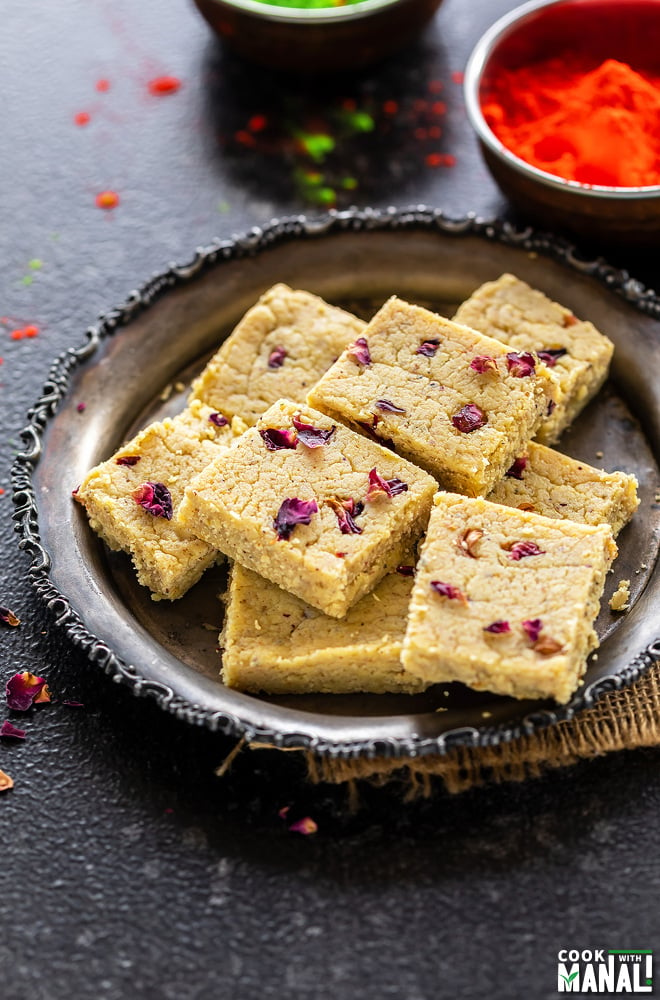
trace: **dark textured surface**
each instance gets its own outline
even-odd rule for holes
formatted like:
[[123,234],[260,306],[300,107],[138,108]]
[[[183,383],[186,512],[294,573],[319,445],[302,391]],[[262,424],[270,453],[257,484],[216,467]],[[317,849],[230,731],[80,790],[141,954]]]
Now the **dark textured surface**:
[[[0,61],[5,111],[0,166],[3,315],[42,330],[36,339],[11,340],[12,322],[0,327],[2,441],[0,447],[1,604],[14,608],[24,624],[0,634],[3,681],[20,668],[48,676],[55,698],[82,701],[85,707],[45,706],[12,720],[29,731],[24,745],[1,741],[0,767],[15,777],[16,788],[0,797],[2,868],[0,879],[0,997],[9,1000],[278,998],[291,994],[323,998],[549,998],[555,996],[557,947],[653,948],[658,932],[657,830],[660,793],[656,750],[621,754],[520,786],[490,788],[453,799],[439,792],[431,802],[404,805],[397,789],[363,791],[361,811],[351,816],[342,790],[307,787],[299,761],[258,751],[243,754],[223,780],[213,775],[232,743],[185,726],[117,687],[68,646],[32,592],[12,531],[8,471],[28,405],[36,398],[53,355],[80,339],[88,323],[169,260],[188,258],[194,246],[292,211],[315,208],[292,174],[302,161],[289,143],[245,147],[234,137],[257,112],[282,123],[312,107],[326,111],[347,98],[373,109],[393,100],[400,106],[390,131],[349,135],[324,166],[336,186],[344,175],[357,178],[358,188],[340,192],[339,205],[429,202],[455,215],[504,213],[505,206],[480,162],[451,72],[460,69],[475,38],[510,2],[447,0],[420,44],[367,76],[317,88],[259,75],[219,51],[191,7],[128,0],[23,4],[10,0],[3,5]],[[428,141],[415,138],[414,102],[428,98],[428,80],[442,80],[448,110],[437,149],[457,156],[454,168],[427,168]],[[285,806],[318,820],[319,833],[306,839],[291,833],[276,813]],[[178,94],[153,99],[144,85],[159,73],[175,73],[185,82]],[[658,283],[654,262],[599,248],[648,283]],[[107,187],[118,190],[122,204],[111,214],[95,208],[94,195]],[[93,116],[87,128],[75,127],[72,115],[85,109]],[[107,94],[94,90],[101,76],[112,83]]]

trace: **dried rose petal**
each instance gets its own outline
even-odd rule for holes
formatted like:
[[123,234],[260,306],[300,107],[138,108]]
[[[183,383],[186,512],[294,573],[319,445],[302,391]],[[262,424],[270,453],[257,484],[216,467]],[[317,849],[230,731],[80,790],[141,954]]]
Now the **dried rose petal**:
[[50,700],[45,679],[27,671],[15,674],[6,684],[6,700],[8,708],[18,711],[27,711],[39,698],[46,691],[46,697],[40,700]]
[[451,420],[454,427],[464,433],[469,433],[484,426],[487,422],[487,418],[483,411],[475,404],[469,403],[464,406],[457,413],[452,416]]
[[51,702],[51,693],[46,683],[37,695],[34,700],[34,704],[42,704]]
[[290,806],[283,806],[285,807],[281,807],[278,811],[278,815],[281,819],[285,818],[288,813],[290,809]]
[[9,609],[4,607],[0,607],[0,621],[7,625],[15,627],[21,624],[20,619]]
[[368,343],[365,337],[360,337],[346,349],[348,355],[355,359],[356,362],[363,365],[369,365],[371,362],[371,357]]
[[535,374],[536,359],[530,352],[511,352],[506,355],[506,361],[509,373],[515,377],[526,377]]
[[441,596],[446,597],[449,599],[458,601],[466,607],[468,603],[468,597],[457,587],[448,583],[440,581],[431,581],[430,586]]
[[456,543],[460,551],[472,558],[477,558],[476,546],[484,534],[483,530],[478,528],[471,528],[465,530]]
[[502,634],[511,632],[511,628],[509,622],[506,620],[498,620],[483,628],[483,630],[491,634]]
[[517,506],[517,510],[518,509],[522,511],[532,512],[536,511],[536,507],[532,503],[528,502],[523,502]]
[[536,642],[540,634],[543,627],[542,620],[538,618],[537,619],[525,620],[522,623],[522,627],[532,643]]
[[294,832],[306,835],[310,835],[316,833],[318,830],[318,824],[310,817],[304,817],[291,824],[288,828],[290,832]]
[[376,400],[376,405],[378,409],[384,412],[401,415],[405,415],[407,411],[403,408],[399,407],[387,399]]
[[170,520],[173,515],[172,497],[169,490],[163,483],[147,481],[130,494],[136,503],[142,507],[153,516],[160,517]]
[[552,655],[563,650],[563,645],[553,638],[549,636],[542,636],[533,644],[534,651],[542,655]]
[[340,530],[344,534],[361,534],[363,529],[355,523],[354,518],[363,512],[365,506],[351,498],[343,501],[336,498],[329,498],[326,502],[336,514]]
[[6,773],[0,769],[0,792],[9,790],[14,787],[14,782],[12,778]]
[[287,355],[287,351],[281,346],[277,346],[270,354],[268,360],[268,367],[272,369],[280,368],[282,366]]
[[20,739],[24,739],[26,735],[25,731],[16,727],[10,721],[4,721],[0,727],[0,737]]
[[298,440],[305,446],[312,449],[318,448],[324,446],[334,434],[336,427],[334,426],[327,430],[315,427],[302,421],[299,414],[293,416],[293,424],[298,433]]
[[376,434],[373,428],[377,425],[379,419],[377,415],[374,415],[373,420],[371,424],[366,421],[357,421],[355,422],[363,431],[366,436],[372,440],[389,449],[394,451],[394,444],[392,440],[388,438],[383,438]]
[[536,555],[545,554],[545,550],[541,550],[539,546],[534,542],[530,541],[515,541],[517,542],[503,544],[501,547],[508,551],[509,556],[512,560],[517,561],[523,558]]
[[289,449],[295,449],[297,446],[297,436],[295,430],[272,428],[267,428],[259,431],[260,435],[269,451]]
[[296,498],[288,498],[283,501],[273,522],[273,526],[280,540],[287,540],[297,524],[310,524],[312,515],[318,512],[318,506],[315,500],[306,501]]
[[555,367],[557,360],[568,353],[566,348],[557,348],[555,349],[545,349],[537,351],[538,358],[550,367]]
[[476,372],[482,374],[490,372],[497,372],[497,365],[495,360],[492,356],[484,355],[477,355],[471,360],[469,367]]
[[523,472],[527,466],[528,462],[528,456],[524,455],[515,459],[515,461],[507,471],[505,475],[519,480],[523,480]]
[[415,573],[415,567],[411,565],[401,564],[396,568],[396,572],[405,577],[414,577]]
[[385,480],[374,467],[369,473],[369,486],[367,492],[366,499],[370,501],[381,495],[385,495],[388,497],[393,497],[402,493],[408,490],[408,484],[397,478]]
[[125,455],[127,456],[122,456],[116,459],[116,464],[120,466],[126,466],[130,467],[134,466],[141,460],[141,456],[137,455]]
[[433,339],[422,342],[416,351],[416,353],[427,357],[434,357],[439,347],[440,341],[435,339]]
[[564,314],[563,325],[565,328],[570,327],[576,325],[579,321],[572,313]]
[[220,428],[228,425],[229,421],[228,418],[218,412],[214,412],[209,415],[209,421],[217,427]]
[[549,400],[547,406],[546,412],[546,416],[550,416],[556,408],[557,403],[553,400]]

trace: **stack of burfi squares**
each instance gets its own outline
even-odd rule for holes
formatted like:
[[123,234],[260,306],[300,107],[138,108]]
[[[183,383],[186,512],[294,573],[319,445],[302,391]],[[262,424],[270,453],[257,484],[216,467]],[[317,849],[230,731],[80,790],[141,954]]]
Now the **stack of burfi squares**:
[[593,327],[510,274],[477,290],[451,321],[393,296],[367,323],[305,291],[276,284],[251,308],[195,381],[187,409],[177,418],[152,425],[86,477],[75,495],[108,545],[130,552],[140,580],[156,599],[180,597],[218,557],[232,560],[221,641],[223,682],[242,691],[271,693],[418,692],[435,683],[459,680],[473,688],[518,697],[569,700],[598,641],[593,628],[608,569],[617,552],[613,537],[631,517],[638,503],[634,476],[591,468],[549,448],[605,379],[613,345]]

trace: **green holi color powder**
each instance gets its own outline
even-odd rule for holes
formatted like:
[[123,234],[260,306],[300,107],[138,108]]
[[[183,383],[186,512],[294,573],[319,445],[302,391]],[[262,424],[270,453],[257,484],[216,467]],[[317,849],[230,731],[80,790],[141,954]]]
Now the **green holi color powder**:
[[326,155],[335,149],[335,141],[330,135],[323,133],[307,133],[301,132],[296,134],[296,137],[305,151],[315,162],[322,163]]
[[346,177],[342,179],[341,184],[342,189],[347,190],[355,190],[358,186],[358,182],[356,178],[352,177]]
[[33,282],[33,277],[29,274],[24,276],[21,280],[21,282],[24,286],[28,286],[32,284]]
[[39,259],[34,259],[30,260],[28,266],[30,270],[40,270],[43,266],[43,262]]
[[217,210],[222,214],[226,214],[230,211],[230,207],[229,203],[225,200],[221,200],[217,206]]
[[332,8],[353,5],[361,0],[260,0],[260,2],[273,6],[302,9]]

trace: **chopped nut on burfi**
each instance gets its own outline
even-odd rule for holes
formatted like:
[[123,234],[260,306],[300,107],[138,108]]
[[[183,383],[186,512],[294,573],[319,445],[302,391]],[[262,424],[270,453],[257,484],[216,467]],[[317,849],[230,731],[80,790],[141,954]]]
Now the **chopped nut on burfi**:
[[87,511],[91,526],[112,549],[130,553],[140,583],[150,589],[155,600],[180,598],[219,556],[215,550],[175,522],[173,518],[187,483],[235,438],[231,423],[219,413],[197,401],[193,401],[188,409],[178,416],[151,424],[106,461],[90,471],[74,495]]
[[562,704],[567,701],[580,682],[588,653],[599,644],[593,628],[609,566],[617,552],[609,526],[582,525],[507,508],[482,500],[441,493],[436,496],[427,534],[418,563],[402,657],[404,668],[430,682],[461,681],[472,688],[520,698],[553,698]]
[[537,443],[530,442],[522,455],[517,457],[505,476],[488,495],[489,501],[524,510],[533,511],[550,518],[564,518],[586,524],[610,524],[614,537],[632,517],[639,504],[636,477],[622,472],[607,473]]
[[189,485],[178,515],[181,524],[219,550],[331,616],[339,618],[401,560],[402,548],[418,537],[425,528],[436,484],[432,478],[415,466],[307,406],[281,400]]
[[400,657],[413,578],[414,554],[411,550],[403,554],[404,563],[382,579],[373,592],[362,597],[340,621],[330,617],[260,576],[234,563],[227,596],[225,623],[220,642],[223,647],[223,681],[230,687],[249,692],[286,693],[419,692],[429,685],[402,669]]
[[350,342],[362,333],[365,323],[349,313],[306,291],[293,290],[284,284],[277,284],[267,291],[246,314],[193,384],[192,395],[229,416],[238,415],[252,426],[267,408],[282,397],[303,403],[308,392]]
[[534,351],[550,368],[559,385],[559,397],[537,432],[537,439],[546,444],[553,444],[605,381],[613,351],[614,345],[589,322],[578,320],[571,311],[512,275],[504,274],[498,280],[484,284],[459,308],[454,319],[494,338],[499,339],[518,350]]
[[394,297],[383,306],[357,340],[344,353],[308,395],[310,404],[395,448],[397,452],[433,474],[445,488],[469,495],[485,495],[502,476],[535,432],[546,411],[554,386],[545,366],[528,353],[519,354],[497,341]]

